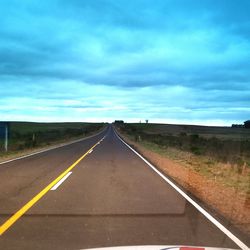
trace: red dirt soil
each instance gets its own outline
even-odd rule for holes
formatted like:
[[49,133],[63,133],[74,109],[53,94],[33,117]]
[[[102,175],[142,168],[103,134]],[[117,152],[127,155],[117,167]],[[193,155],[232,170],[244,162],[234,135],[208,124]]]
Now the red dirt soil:
[[186,168],[179,163],[173,161],[164,156],[158,154],[147,149],[124,136],[122,136],[126,141],[144,156],[151,162],[161,170],[174,179],[175,181],[202,201],[212,207],[213,209],[221,214],[231,222],[229,223],[234,225],[244,232],[250,235],[250,196],[247,194],[244,195],[237,190],[233,188],[224,186],[219,183],[209,179],[192,170]]

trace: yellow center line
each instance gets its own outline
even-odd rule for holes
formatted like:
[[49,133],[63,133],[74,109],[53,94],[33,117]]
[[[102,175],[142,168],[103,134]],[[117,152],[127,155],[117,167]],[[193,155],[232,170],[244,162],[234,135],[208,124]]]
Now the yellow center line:
[[90,151],[94,149],[99,143],[102,140],[100,140],[93,146],[83,155],[76,161],[67,169],[54,180],[40,192],[27,203],[19,210],[13,215],[3,224],[1,225],[0,230],[0,235],[1,235],[9,228],[25,213],[37,202],[57,183],[59,181],[70,171],[83,159],[88,155]]

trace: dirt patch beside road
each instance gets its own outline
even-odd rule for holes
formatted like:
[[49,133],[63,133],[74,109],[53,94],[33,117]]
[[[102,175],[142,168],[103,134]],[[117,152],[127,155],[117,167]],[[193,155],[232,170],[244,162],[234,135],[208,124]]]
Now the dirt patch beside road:
[[201,174],[192,169],[188,168],[184,165],[165,156],[148,149],[144,147],[139,143],[133,141],[126,136],[122,135],[123,138],[131,145],[135,148],[155,165],[187,190],[189,191],[202,201],[212,207],[213,209],[221,214],[230,221],[230,224],[232,224],[239,228],[242,231],[250,235],[250,194],[241,192],[236,188],[228,187],[221,184],[215,180],[207,178]]

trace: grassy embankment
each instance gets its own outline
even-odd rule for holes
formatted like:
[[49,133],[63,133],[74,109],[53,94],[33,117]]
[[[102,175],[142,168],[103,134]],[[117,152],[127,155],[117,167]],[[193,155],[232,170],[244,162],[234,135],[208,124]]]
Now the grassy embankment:
[[44,123],[22,122],[10,122],[10,134],[8,152],[4,152],[4,144],[3,140],[0,140],[0,158],[8,158],[12,156],[31,151],[35,150],[39,148],[47,147],[54,144],[66,142],[71,140],[85,137],[94,134],[103,129],[106,124],[104,123]]
[[129,137],[129,139],[150,150],[177,162],[186,168],[191,169],[206,177],[229,187],[236,188],[241,192],[250,195],[250,129],[223,127],[210,127],[202,126],[180,125],[146,124],[125,124],[120,126],[120,131]]

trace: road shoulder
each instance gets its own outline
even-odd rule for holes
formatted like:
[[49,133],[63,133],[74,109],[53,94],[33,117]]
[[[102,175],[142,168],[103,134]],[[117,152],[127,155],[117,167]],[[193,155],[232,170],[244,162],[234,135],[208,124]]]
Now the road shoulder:
[[119,135],[132,147],[152,163],[161,171],[171,178],[180,186],[202,203],[218,217],[226,221],[229,226],[235,228],[244,234],[244,238],[249,239],[250,231],[250,208],[245,197],[238,193],[238,190],[226,187],[212,180],[206,178],[200,174],[166,157],[144,147],[141,144],[130,139],[123,133],[119,131]]

